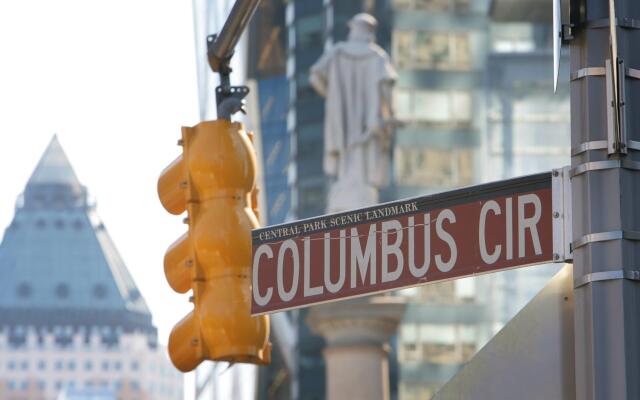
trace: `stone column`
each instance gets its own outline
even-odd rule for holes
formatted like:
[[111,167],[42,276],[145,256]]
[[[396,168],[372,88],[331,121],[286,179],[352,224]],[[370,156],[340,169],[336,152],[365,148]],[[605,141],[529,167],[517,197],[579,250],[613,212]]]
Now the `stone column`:
[[324,337],[327,343],[324,353],[326,368],[326,395],[328,400],[386,400],[390,399],[388,360],[389,339],[395,332],[404,313],[405,305],[400,297],[376,296],[317,306],[311,309],[307,322],[313,332]]

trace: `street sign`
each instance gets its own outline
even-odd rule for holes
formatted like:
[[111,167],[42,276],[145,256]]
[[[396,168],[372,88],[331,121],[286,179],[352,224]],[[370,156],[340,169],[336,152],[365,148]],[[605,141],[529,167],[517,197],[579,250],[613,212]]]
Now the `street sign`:
[[436,282],[547,262],[554,260],[552,189],[552,173],[544,173],[504,181],[465,188],[444,193],[397,201],[357,210],[322,216],[264,228],[253,231],[253,285],[252,314],[256,315]]

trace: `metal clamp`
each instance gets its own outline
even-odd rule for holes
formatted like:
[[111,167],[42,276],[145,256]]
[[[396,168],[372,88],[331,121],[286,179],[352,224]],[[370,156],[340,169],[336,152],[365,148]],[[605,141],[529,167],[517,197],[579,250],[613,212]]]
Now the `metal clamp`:
[[[616,26],[627,29],[640,29],[640,20],[626,17],[616,18]],[[609,18],[600,19],[589,21],[583,25],[586,26],[584,27],[593,29],[610,28],[610,22]]]
[[608,59],[605,66],[606,74],[607,122],[607,128],[608,150],[609,154],[627,154],[626,144],[627,140],[626,127],[626,103],[625,84],[626,80],[623,75],[625,71],[624,61],[617,58],[617,55],[613,60]]
[[572,178],[587,172],[592,171],[604,170],[620,168],[629,170],[640,171],[640,161],[620,160],[609,160],[607,161],[597,161],[584,163],[577,166],[571,169],[570,174]]
[[593,141],[582,143],[578,146],[571,149],[571,155],[576,156],[590,150],[600,150],[608,148],[608,141],[600,140],[602,141]]
[[622,231],[614,231],[593,233],[587,234],[578,239],[573,242],[573,250],[577,249],[584,246],[588,244],[607,241],[618,240],[625,240],[640,241],[640,231],[620,230]]
[[570,167],[552,170],[552,224],[553,254],[554,262],[564,262],[573,260],[571,243],[572,237],[572,208],[571,185],[569,173]]
[[604,67],[585,67],[572,72],[570,77],[572,81],[578,80],[590,76],[606,76],[606,71]]
[[632,68],[625,68],[625,73],[627,77],[634,79],[640,79],[640,70]]
[[640,271],[636,270],[630,271],[620,269],[620,270],[597,272],[587,274],[575,280],[574,281],[574,289],[575,289],[593,282],[612,280],[618,280],[625,279],[635,281],[640,281]]

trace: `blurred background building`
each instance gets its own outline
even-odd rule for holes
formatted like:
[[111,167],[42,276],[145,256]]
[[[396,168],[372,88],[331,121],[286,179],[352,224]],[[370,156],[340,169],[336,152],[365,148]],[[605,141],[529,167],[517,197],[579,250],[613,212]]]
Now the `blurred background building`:
[[120,400],[149,399],[174,400],[183,398],[182,377],[169,361],[164,349],[157,344],[157,332],[148,308],[95,209],[95,205],[89,202],[86,188],[80,183],[58,141],[54,136],[17,202],[14,218],[5,232],[0,248],[0,393],[2,400],[45,400],[94,398]]
[[[249,101],[249,124],[260,135],[263,168],[266,223],[272,224],[324,214],[329,183],[322,170],[324,105],[309,83],[309,69],[328,46],[347,37],[347,22],[356,12],[371,12],[379,21],[377,41],[390,55],[400,75],[393,94],[397,117],[406,124],[397,131],[393,151],[392,184],[381,192],[382,201],[446,191],[453,188],[549,170],[569,163],[569,121],[568,62],[565,57],[558,92],[554,95],[552,79],[551,24],[548,13],[541,13],[537,22],[502,22],[508,11],[486,0],[262,0],[242,49],[236,53],[235,62],[246,65],[242,71],[252,84],[253,96]],[[405,296],[410,303],[393,345],[390,362],[392,397],[405,400],[429,398],[540,290],[558,268],[552,265],[521,269],[401,291],[395,295]],[[262,399],[324,399],[324,341],[310,332],[305,322],[308,309],[276,314],[287,315],[297,341],[293,349],[293,361],[259,369],[258,397]],[[220,26],[198,22],[197,27],[208,26],[209,32],[197,31],[198,69],[206,67],[204,36],[218,31]],[[202,7],[204,0],[194,0],[196,20],[223,21],[226,14],[212,14],[212,6]],[[209,81],[200,77],[199,90],[214,93]],[[201,94],[201,107],[211,110],[213,98]]]

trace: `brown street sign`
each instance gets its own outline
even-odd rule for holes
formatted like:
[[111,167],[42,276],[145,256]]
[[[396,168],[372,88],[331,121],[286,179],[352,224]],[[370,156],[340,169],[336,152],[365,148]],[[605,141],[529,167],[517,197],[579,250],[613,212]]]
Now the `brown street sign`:
[[252,314],[256,315],[419,285],[552,261],[553,257],[552,218],[552,183],[551,172],[460,189],[444,193],[397,201],[357,210],[307,219],[253,230],[253,285]]

